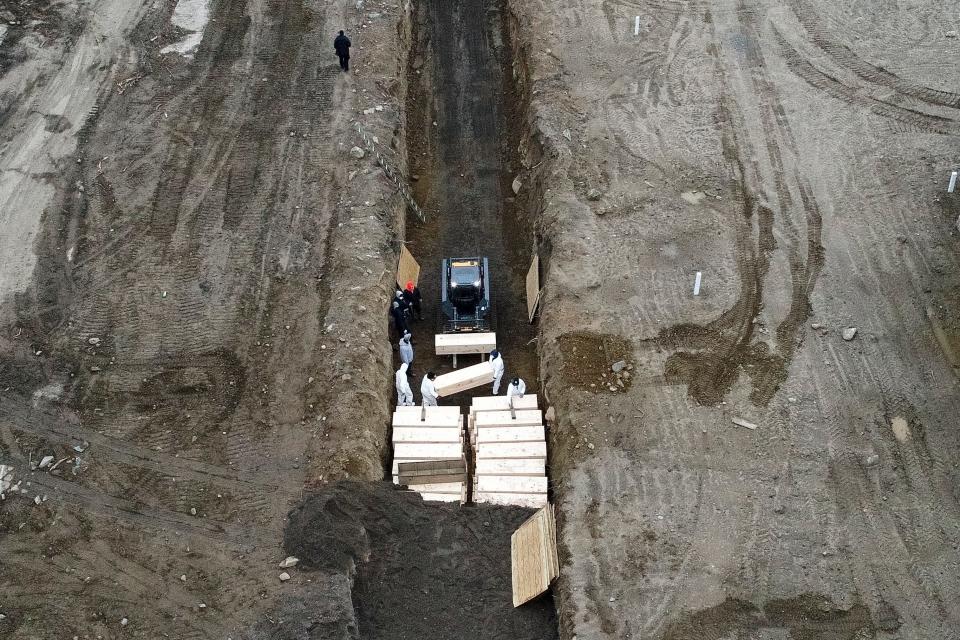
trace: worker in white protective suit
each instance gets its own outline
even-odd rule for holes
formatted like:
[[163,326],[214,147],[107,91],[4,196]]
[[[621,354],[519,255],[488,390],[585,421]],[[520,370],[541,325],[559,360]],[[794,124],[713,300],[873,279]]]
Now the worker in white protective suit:
[[395,374],[395,383],[398,396],[397,406],[414,406],[414,396],[408,380],[408,363],[403,363]]
[[507,393],[508,398],[511,397],[517,397],[521,398],[525,395],[526,387],[525,383],[520,377],[514,377],[508,386]]
[[404,334],[399,343],[399,354],[401,362],[411,366],[414,359],[414,350],[411,341],[411,334],[408,332]]
[[493,366],[493,375],[494,375],[492,391],[493,395],[497,395],[499,390],[501,379],[504,373],[505,367],[503,359],[498,350],[492,350],[490,353],[489,361]]
[[433,381],[437,376],[431,371],[424,376],[421,385],[422,402],[423,406],[438,406],[438,396],[436,387]]

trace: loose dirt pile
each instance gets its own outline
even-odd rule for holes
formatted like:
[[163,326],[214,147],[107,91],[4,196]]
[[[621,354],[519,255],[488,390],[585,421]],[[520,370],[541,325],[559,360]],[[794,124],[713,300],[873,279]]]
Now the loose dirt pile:
[[[421,640],[425,638],[460,640],[465,638],[550,639],[558,637],[552,600],[548,598],[514,609],[511,597],[510,535],[532,512],[526,509],[424,503],[416,493],[400,491],[388,483],[340,482],[306,498],[302,505],[293,510],[285,534],[285,550],[300,559],[300,567],[315,570],[320,576],[340,575],[354,578],[352,594],[359,636],[367,640]],[[281,628],[268,638],[294,638]],[[304,619],[311,619],[310,594]],[[308,570],[300,573],[305,579],[315,574]]]

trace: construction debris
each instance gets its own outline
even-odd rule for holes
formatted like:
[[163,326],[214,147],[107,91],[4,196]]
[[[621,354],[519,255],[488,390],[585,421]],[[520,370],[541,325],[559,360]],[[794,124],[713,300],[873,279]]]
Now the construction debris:
[[731,421],[735,425],[747,428],[753,430],[757,429],[757,425],[738,417],[734,417]]

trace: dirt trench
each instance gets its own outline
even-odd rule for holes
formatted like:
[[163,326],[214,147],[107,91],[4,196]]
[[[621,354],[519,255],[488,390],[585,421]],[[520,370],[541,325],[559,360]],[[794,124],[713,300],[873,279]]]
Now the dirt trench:
[[[443,257],[482,256],[489,259],[493,313],[492,323],[507,366],[501,394],[510,377],[522,376],[530,392],[539,392],[535,326],[529,322],[525,300],[525,276],[531,258],[532,236],[530,222],[512,190],[516,160],[514,99],[510,73],[512,56],[506,34],[502,3],[426,0],[410,5],[406,81],[406,142],[408,171],[412,175],[415,197],[427,214],[425,223],[408,211],[405,244],[422,266],[419,286],[423,295],[423,318],[411,324],[416,352],[412,384],[419,397],[419,382],[427,370],[442,373],[452,370],[452,360],[433,355],[432,339],[444,322],[440,306],[440,263]],[[352,598],[358,635],[366,640],[406,638],[557,638],[556,613],[550,594],[517,610],[511,606],[510,535],[533,511],[529,509],[425,503],[413,494],[397,492],[386,483],[382,485],[336,485],[309,497],[290,517],[285,548],[318,569],[346,571],[352,577]],[[441,404],[467,406],[472,396],[491,394],[487,386],[442,399]],[[459,367],[474,363],[475,357],[461,357]]]
[[[518,170],[516,105],[511,72],[512,51],[506,33],[502,3],[494,1],[461,3],[428,0],[414,4],[412,19],[413,29],[408,69],[407,126],[409,170],[414,177],[414,193],[428,215],[425,223],[409,215],[406,230],[406,245],[422,266],[420,287],[425,299],[423,320],[411,326],[415,342],[419,347],[413,369],[418,378],[431,369],[438,374],[452,370],[452,359],[433,356],[430,342],[443,321],[440,305],[440,263],[444,257],[487,256],[491,273],[492,323],[506,367],[504,384],[515,375],[523,378],[530,392],[538,393],[539,383],[535,326],[528,321],[524,280],[532,257],[533,239],[531,218],[511,189]],[[468,404],[470,395],[482,395],[482,388],[446,399],[447,404]],[[460,358],[461,366],[479,361],[467,356]]]

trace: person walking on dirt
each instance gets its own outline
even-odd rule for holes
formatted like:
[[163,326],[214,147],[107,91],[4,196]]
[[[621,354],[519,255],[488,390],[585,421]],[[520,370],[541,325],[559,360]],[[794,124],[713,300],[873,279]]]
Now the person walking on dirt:
[[519,377],[514,377],[510,385],[508,385],[507,394],[508,398],[516,396],[516,397],[523,398],[526,390],[525,382]]
[[338,56],[341,69],[345,72],[349,72],[349,59],[350,57],[349,50],[351,46],[351,40],[345,35],[343,30],[339,30],[339,35],[335,38],[334,47],[337,56]]
[[430,370],[424,377],[421,384],[422,402],[423,406],[438,406],[438,396],[436,387],[433,381],[437,376]]
[[421,306],[422,298],[419,288],[415,285],[413,281],[409,280],[406,284],[403,293],[404,298],[411,310],[411,317],[418,320],[422,320],[423,319]]
[[402,310],[398,301],[394,300],[390,312],[399,335],[402,336],[407,333],[409,333],[409,328],[406,321],[405,315]]
[[409,332],[404,334],[399,343],[399,353],[401,362],[411,367],[414,359],[414,350],[411,343],[411,335]]
[[501,379],[504,373],[505,367],[503,359],[498,350],[492,350],[490,353],[489,362],[491,362],[493,366],[493,373],[494,375],[492,391],[493,395],[497,395],[499,390]]
[[403,363],[395,374],[395,381],[398,397],[398,406],[414,406],[414,396],[408,380],[408,363]]

